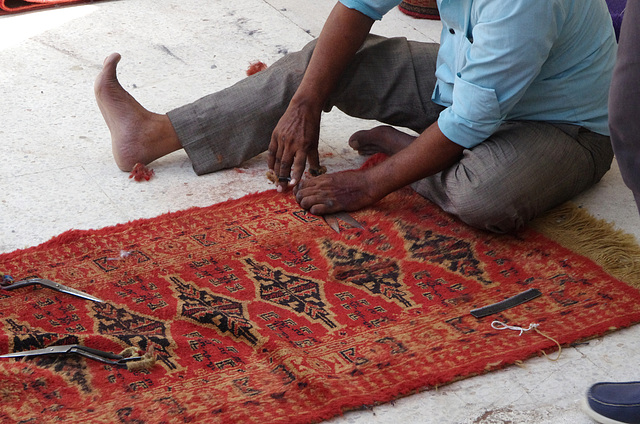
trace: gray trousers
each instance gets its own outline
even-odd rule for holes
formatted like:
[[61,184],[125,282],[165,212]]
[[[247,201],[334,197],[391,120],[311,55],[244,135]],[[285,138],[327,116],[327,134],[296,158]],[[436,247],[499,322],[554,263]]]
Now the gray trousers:
[[[609,168],[613,157],[609,138],[576,126],[527,121],[505,122],[494,135],[476,147],[464,151],[462,159],[449,169],[412,184],[414,190],[470,225],[496,232],[507,232],[516,230],[541,213],[568,200],[597,182]],[[169,112],[168,115],[198,175],[236,166],[267,149],[273,129],[286,109],[302,78],[315,46],[313,42],[299,52],[289,54],[265,70],[241,81],[231,87]],[[342,77],[337,88],[325,106],[325,112],[335,107],[350,115],[420,132],[436,121],[443,108],[430,100],[436,82],[434,75],[438,44],[407,41],[403,38],[388,38],[370,36]]]
[[624,180],[628,187],[633,191],[639,211],[640,209],[640,2],[636,0],[629,0],[627,2],[619,40],[618,54],[610,91],[609,103],[611,139],[619,167]]

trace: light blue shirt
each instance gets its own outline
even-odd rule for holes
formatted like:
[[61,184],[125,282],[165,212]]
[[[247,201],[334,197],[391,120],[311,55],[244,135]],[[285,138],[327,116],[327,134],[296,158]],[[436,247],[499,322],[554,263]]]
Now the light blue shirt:
[[[452,141],[466,148],[470,148],[482,142],[495,132],[505,120],[531,120],[578,125],[604,135],[609,135],[607,109],[608,93],[616,52],[616,44],[614,30],[605,0],[437,0],[443,27],[435,74],[438,81],[431,100],[445,107],[438,120],[441,131]],[[397,0],[339,0],[346,6],[377,20],[401,2]]]

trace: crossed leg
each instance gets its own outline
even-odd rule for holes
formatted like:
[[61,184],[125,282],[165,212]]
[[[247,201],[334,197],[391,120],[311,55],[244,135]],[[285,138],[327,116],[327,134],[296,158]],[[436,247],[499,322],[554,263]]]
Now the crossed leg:
[[361,155],[372,155],[378,153],[383,153],[389,155],[393,155],[406,147],[417,138],[389,126],[379,126],[372,129],[359,131],[353,134],[349,140],[349,145]]

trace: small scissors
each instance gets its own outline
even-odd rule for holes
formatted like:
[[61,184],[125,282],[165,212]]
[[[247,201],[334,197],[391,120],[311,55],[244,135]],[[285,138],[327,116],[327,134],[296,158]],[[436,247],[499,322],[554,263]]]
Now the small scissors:
[[75,353],[88,358],[115,366],[122,366],[126,367],[128,362],[144,360],[144,357],[138,356],[125,357],[121,355],[90,348],[75,344],[67,345],[51,346],[46,348],[12,353],[0,355],[0,358],[12,358],[38,356],[53,354],[70,354]]
[[340,229],[339,225],[338,220],[341,220],[352,226],[357,228],[364,229],[364,227],[356,220],[352,216],[345,212],[339,212],[330,214],[322,215],[325,221],[336,233],[340,234]]
[[3,278],[0,282],[0,288],[7,290],[11,290],[26,286],[38,284],[52,289],[96,302],[103,302],[101,299],[86,293],[47,279],[39,278],[32,278],[16,281],[9,277],[10,278]]

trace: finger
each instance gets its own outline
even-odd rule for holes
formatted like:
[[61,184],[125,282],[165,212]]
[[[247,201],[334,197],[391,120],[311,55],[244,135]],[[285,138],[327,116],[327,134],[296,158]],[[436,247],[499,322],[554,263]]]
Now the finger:
[[271,141],[269,147],[269,152],[268,163],[269,167],[275,175],[277,179],[276,183],[278,192],[282,192],[282,185],[279,177],[288,178],[288,176],[282,176],[280,172],[281,164],[281,159],[284,153],[286,144],[285,136],[277,135],[275,131],[272,134]]
[[299,191],[304,189],[309,186],[309,181],[311,181],[307,178],[304,178],[304,175],[298,182],[294,188],[294,194],[297,194]]
[[318,214],[334,212],[340,209],[334,199],[330,197],[328,197],[327,193],[320,191],[322,192],[317,192],[303,196],[299,200],[297,196],[296,199],[301,207],[306,210],[315,211],[311,213]]
[[307,209],[311,214],[316,215],[323,215],[333,213],[342,210],[341,208],[337,207],[333,201],[329,200],[325,200],[325,203],[317,203]]
[[276,169],[280,169],[277,171],[278,179],[278,191],[282,192],[283,191],[288,189],[289,183],[291,180],[291,172],[292,162],[293,158],[285,151],[283,155],[282,154],[280,161],[276,160]]
[[320,170],[321,166],[320,167],[319,154],[317,147],[316,149],[311,149],[313,150],[308,153],[307,159],[309,166],[310,171],[316,171]]
[[294,186],[301,180],[304,172],[307,160],[307,155],[303,153],[299,152],[294,159],[293,167],[290,184]]
[[274,170],[275,165],[278,146],[277,140],[275,135],[272,134],[271,140],[267,151],[268,153],[267,162],[269,169]]
[[306,195],[302,195],[298,194],[296,197],[296,200],[300,206],[304,209],[308,210],[312,207],[321,202],[322,202],[323,197],[317,193],[310,193]]
[[317,183],[314,178],[303,178],[294,188],[294,194],[298,203],[300,203],[304,198],[309,196],[316,195],[320,192],[320,188],[318,188]]
[[304,191],[302,190],[306,190],[309,187],[310,183],[310,179],[306,178],[303,176],[299,182],[293,187],[293,192],[296,197],[296,199],[304,197]]

